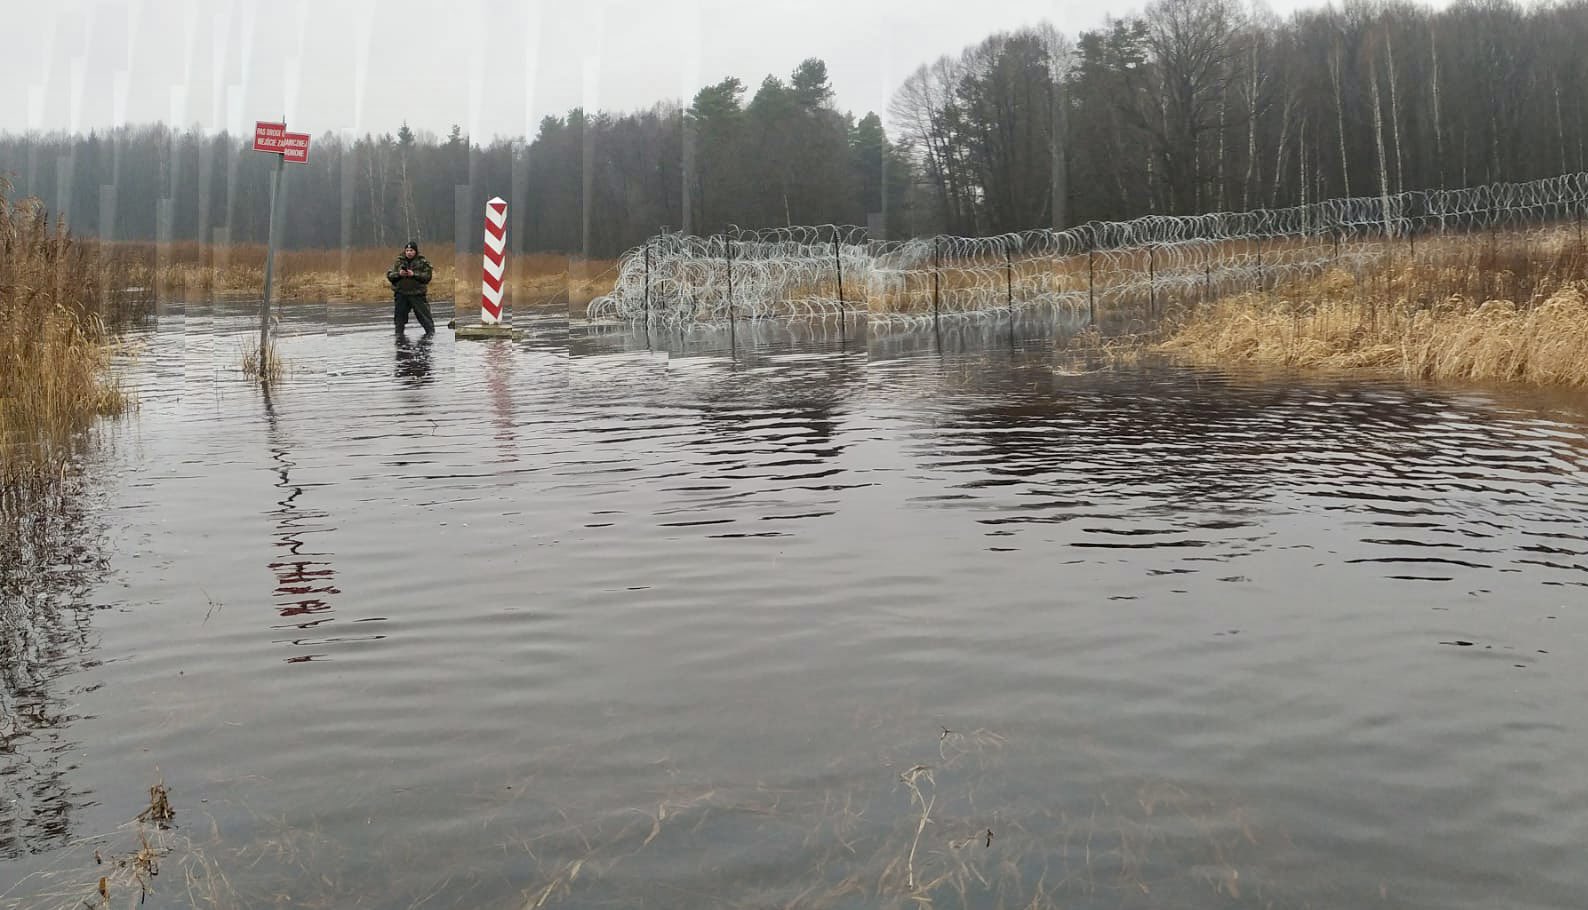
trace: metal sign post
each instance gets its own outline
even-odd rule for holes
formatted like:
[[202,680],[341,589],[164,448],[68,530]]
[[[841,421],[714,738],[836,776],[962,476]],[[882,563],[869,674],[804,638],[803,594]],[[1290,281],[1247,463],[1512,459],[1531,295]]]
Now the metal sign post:
[[284,222],[285,163],[290,160],[296,163],[306,163],[308,159],[309,134],[286,132],[284,119],[282,122],[256,122],[253,150],[278,155],[277,165],[272,177],[272,185],[264,284],[264,295],[261,310],[259,353],[260,376],[266,375],[275,251],[279,243],[279,233]]

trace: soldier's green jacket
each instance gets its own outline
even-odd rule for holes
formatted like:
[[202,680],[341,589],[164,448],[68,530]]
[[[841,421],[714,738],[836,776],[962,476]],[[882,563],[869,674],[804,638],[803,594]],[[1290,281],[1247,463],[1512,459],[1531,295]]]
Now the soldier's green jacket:
[[[395,292],[400,294],[421,296],[426,293],[426,288],[432,277],[432,266],[421,253],[410,260],[400,255],[386,274]],[[414,274],[410,277],[400,276],[400,270],[404,268],[411,269]]]

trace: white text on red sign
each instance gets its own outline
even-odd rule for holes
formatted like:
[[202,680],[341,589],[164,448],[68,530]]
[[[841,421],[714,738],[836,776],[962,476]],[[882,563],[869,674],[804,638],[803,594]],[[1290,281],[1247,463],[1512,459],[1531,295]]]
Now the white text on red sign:
[[302,163],[307,162],[310,137],[307,133],[293,133],[285,131],[285,125],[280,123],[256,122],[253,150],[281,154],[287,162]]
[[310,135],[302,133],[286,133],[282,135],[280,151],[288,162],[305,163],[308,159]]
[[273,152],[277,153],[281,152],[281,142],[285,132],[285,125],[281,123],[263,122],[256,122],[253,148],[257,151]]

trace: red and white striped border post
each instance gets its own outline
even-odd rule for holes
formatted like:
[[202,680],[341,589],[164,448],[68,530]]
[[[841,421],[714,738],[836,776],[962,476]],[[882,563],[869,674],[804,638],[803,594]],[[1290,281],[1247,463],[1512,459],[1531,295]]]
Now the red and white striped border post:
[[506,201],[494,196],[486,205],[481,313],[481,323],[488,325],[499,324],[501,320],[503,288],[505,268]]

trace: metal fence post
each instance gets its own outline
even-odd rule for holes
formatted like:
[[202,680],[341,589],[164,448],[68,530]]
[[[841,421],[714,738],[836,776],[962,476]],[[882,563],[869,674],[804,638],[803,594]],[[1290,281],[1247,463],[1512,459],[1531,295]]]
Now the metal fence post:
[[1157,309],[1156,300],[1155,255],[1155,246],[1148,245],[1149,263],[1149,314],[1155,313]]
[[1089,315],[1091,324],[1095,327],[1096,321],[1095,298],[1094,263],[1095,234],[1089,234],[1088,243],[1088,282],[1089,304]]
[[1006,306],[1012,310],[1012,239],[1006,239],[1004,243],[1004,248],[1006,259]]
[[730,326],[736,318],[733,290],[733,248],[732,239],[724,235],[724,239],[726,250],[727,274],[727,291],[730,321]]
[[1211,298],[1211,247],[1204,247],[1203,255],[1204,261],[1204,303],[1208,302]]
[[934,324],[940,317],[940,237],[934,237],[933,279]]
[[833,247],[837,281],[838,301],[840,305],[841,311],[846,311],[846,306],[844,297],[842,264],[840,253],[840,243],[836,227],[833,236]]

